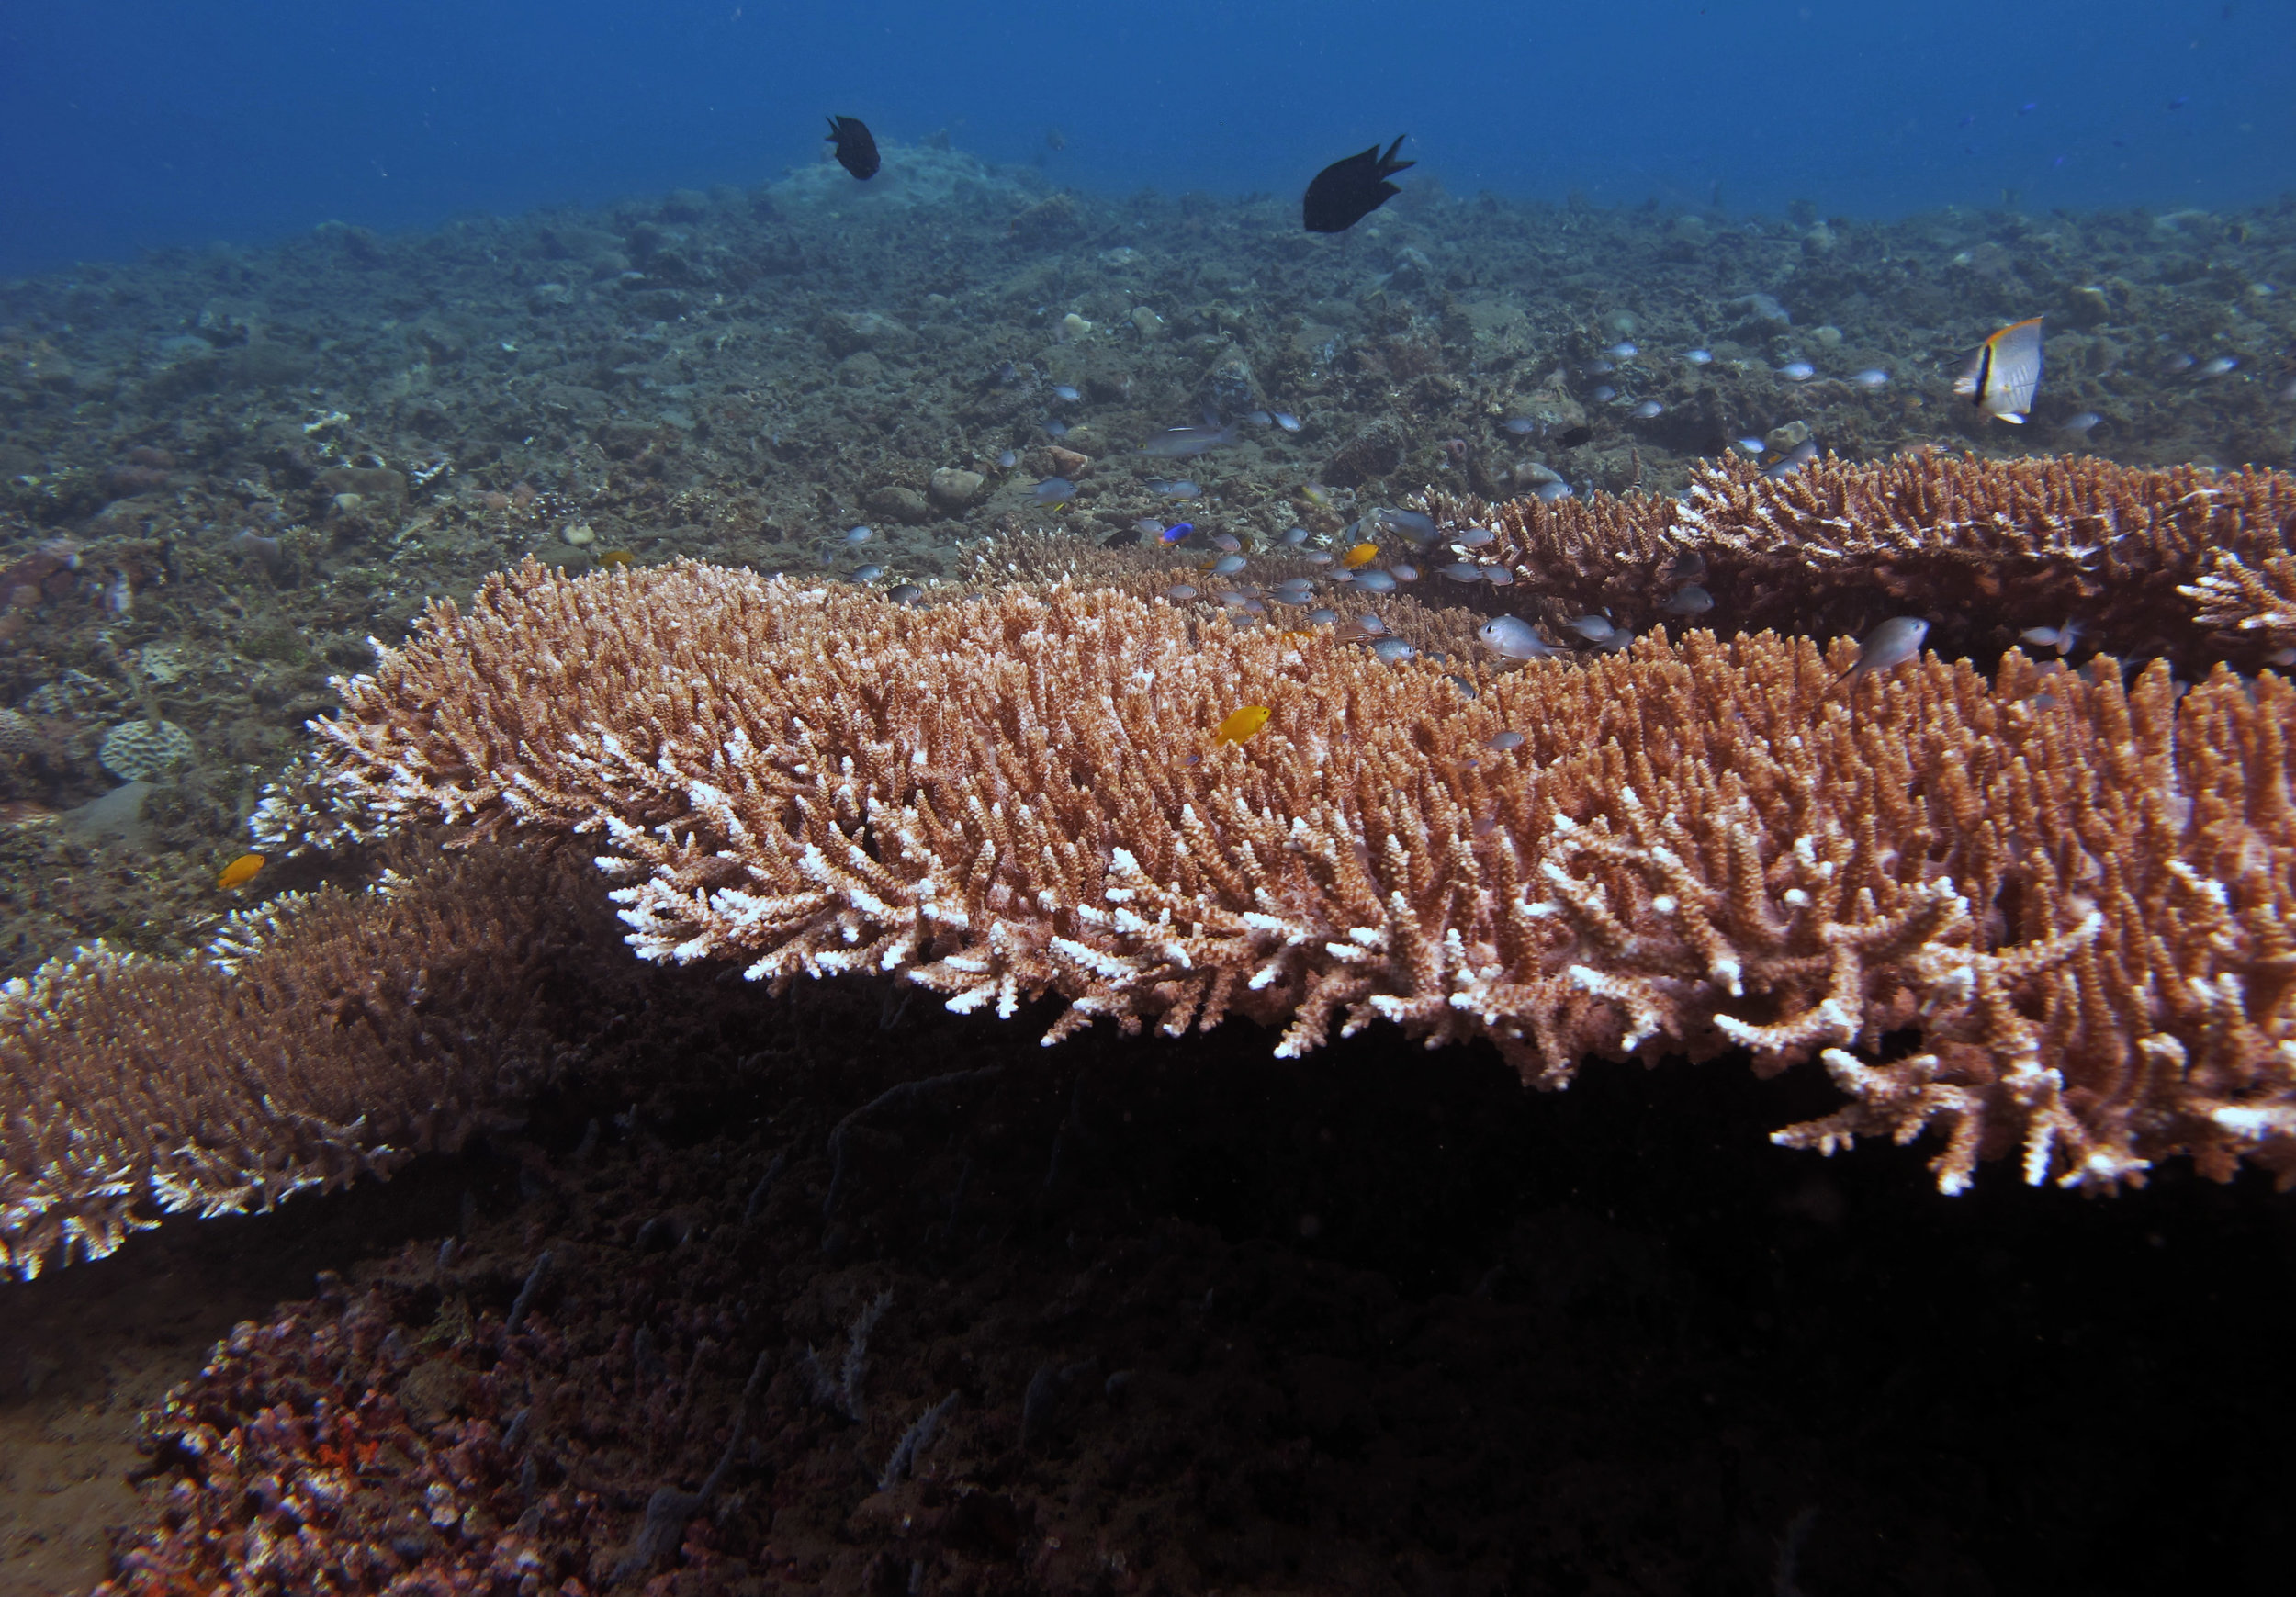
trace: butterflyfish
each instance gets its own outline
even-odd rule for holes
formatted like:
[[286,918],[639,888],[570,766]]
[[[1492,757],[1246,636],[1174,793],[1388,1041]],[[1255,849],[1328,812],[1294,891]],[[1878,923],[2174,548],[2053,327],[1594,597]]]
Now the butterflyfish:
[[1955,382],[1955,393],[1969,397],[1975,407],[2008,422],[2021,424],[2030,411],[2043,368],[2043,318],[2032,318],[2001,328],[1984,342],[1966,374]]
[[265,858],[263,854],[250,852],[240,856],[230,862],[219,875],[217,885],[221,890],[236,890],[253,880],[264,865]]
[[1235,710],[1222,720],[1213,732],[1214,741],[1239,744],[1251,737],[1263,727],[1270,717],[1271,712],[1267,706],[1247,705]]

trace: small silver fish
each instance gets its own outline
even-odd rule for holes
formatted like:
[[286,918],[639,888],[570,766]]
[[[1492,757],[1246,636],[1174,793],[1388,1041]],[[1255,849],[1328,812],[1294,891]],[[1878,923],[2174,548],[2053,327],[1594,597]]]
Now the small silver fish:
[[1199,590],[1191,585],[1181,583],[1173,585],[1165,590],[1165,597],[1176,602],[1182,602],[1197,598]]
[[1452,542],[1454,547],[1459,549],[1480,547],[1494,541],[1497,534],[1489,529],[1478,526],[1469,526],[1453,535]]
[[2037,627],[2025,630],[2020,635],[2021,641],[2038,647],[2055,647],[2060,657],[2069,654],[2076,645],[2083,629],[2075,620],[2069,619],[2058,627]]
[[1372,646],[1372,653],[1384,663],[1394,664],[1414,658],[1418,651],[1407,642],[1400,638],[1383,637]]
[[1336,612],[1329,608],[1318,608],[1309,612],[1304,619],[1315,625],[1328,625],[1333,624],[1338,619]]
[[1305,543],[1311,534],[1304,526],[1296,525],[1288,529],[1279,535],[1277,541],[1280,545],[1295,547]]
[[1145,538],[1154,538],[1161,540],[1165,530],[1165,524],[1154,518],[1141,518],[1132,523],[1134,529]]
[[1683,358],[1687,363],[1696,366],[1710,364],[1714,358],[1710,351],[1704,348],[1694,348],[1685,352]]
[[1067,385],[1054,385],[1051,390],[1054,398],[1065,402],[1078,402],[1081,399],[1081,394],[1075,387]]
[[1010,469],[1018,464],[1018,454],[1013,450],[1008,448],[999,452],[996,458],[996,465],[1002,469]]
[[1758,455],[1762,453],[1765,446],[1763,440],[1757,437],[1741,437],[1733,441],[1736,447],[1748,455]]
[[1065,437],[1069,430],[1064,422],[1055,418],[1048,420],[1043,426],[1049,437],[1056,439]]
[[2237,358],[2230,356],[2218,356],[2200,366],[2198,375],[2205,379],[2227,375],[2240,366]]
[[851,574],[851,580],[861,583],[873,582],[884,575],[884,568],[882,565],[871,564],[857,568]]
[[1599,403],[1606,403],[1616,398],[1617,392],[1615,388],[1608,385],[1600,385],[1590,391],[1589,397]]
[[1571,485],[1566,481],[1558,480],[1541,484],[1536,490],[1536,496],[1543,502],[1551,504],[1572,497],[1573,491]]
[[1387,571],[1374,567],[1366,567],[1354,572],[1355,585],[1367,591],[1382,593],[1394,591],[1397,585],[1396,579]]
[[1255,425],[1263,426],[1272,424],[1273,418],[1270,412],[1264,410],[1255,410],[1247,414],[1244,420]]
[[2092,411],[2081,411],[2067,419],[2060,424],[2065,432],[2084,436],[2103,422],[2104,418],[2099,413]]
[[1054,504],[1065,502],[1075,498],[1077,490],[1074,482],[1061,477],[1053,477],[1039,482],[1032,490],[1032,498],[1038,504]]
[[1807,361],[1793,361],[1778,368],[1776,374],[1789,381],[1797,382],[1806,381],[1815,377],[1817,369]]
[[1483,579],[1492,586],[1503,587],[1512,585],[1514,579],[1513,571],[1504,566],[1491,565],[1481,568]]
[[1387,631],[1385,624],[1376,614],[1367,613],[1352,619],[1349,624],[1353,629],[1367,635],[1378,636],[1385,635]]
[[1226,553],[1232,554],[1240,552],[1243,546],[1240,541],[1232,534],[1224,533],[1211,534],[1210,541],[1213,546]]
[[1647,420],[1654,419],[1664,413],[1664,407],[1660,402],[1654,400],[1647,400],[1633,409],[1632,415],[1638,419]]
[[1890,380],[1891,374],[1884,368],[1866,368],[1855,374],[1852,380],[1860,386],[1871,388],[1877,388],[1886,386]]
[[1170,429],[1142,445],[1139,453],[1159,458],[1182,458],[1202,454],[1211,449],[1234,443],[1237,436],[1236,425],[1232,423],[1225,427],[1179,427]]
[[1711,594],[1705,588],[1693,584],[1685,584],[1671,596],[1662,608],[1673,614],[1690,616],[1701,614],[1714,608],[1715,602]]
[[1304,562],[1315,566],[1325,566],[1334,563],[1335,557],[1328,550],[1305,550],[1300,557]]
[[1885,670],[1918,657],[1930,624],[1919,618],[1900,616],[1885,621],[1861,642],[1858,660],[1837,680],[1836,685],[1853,683],[1873,672]]
[[1165,497],[1179,499],[1188,499],[1199,496],[1202,490],[1199,484],[1189,479],[1178,479],[1165,482],[1154,490]]
[[1516,435],[1527,435],[1538,430],[1539,423],[1534,418],[1525,417],[1509,418],[1501,423],[1504,431]]
[[844,540],[849,545],[858,546],[870,541],[874,535],[873,529],[866,525],[857,525],[848,530],[844,536]]
[[1634,359],[1639,353],[1638,346],[1630,342],[1622,341],[1607,348],[1604,353],[1613,360],[1623,361]]
[[1616,368],[1614,364],[1607,360],[1597,359],[1586,363],[1583,369],[1587,375],[1606,376],[1615,372]]
[[1521,747],[1527,741],[1524,734],[1510,730],[1503,730],[1493,735],[1488,741],[1488,747],[1497,751],[1505,752]]
[[1445,680],[1449,682],[1466,698],[1471,702],[1478,697],[1475,688],[1469,680],[1454,673],[1446,673]]
[[1464,583],[1473,583],[1481,580],[1481,568],[1472,561],[1463,559],[1437,568],[1437,574],[1449,579]]
[[1244,569],[1248,562],[1242,554],[1230,554],[1223,556],[1211,566],[1210,570],[1213,575],[1220,576],[1232,575]]
[[1607,642],[1617,629],[1607,617],[1587,613],[1566,623],[1569,627],[1592,642],[1599,644]]
[[1273,412],[1273,418],[1277,425],[1284,431],[1296,433],[1300,431],[1301,426],[1300,421],[1296,415],[1286,412]]
[[1434,540],[1436,530],[1432,518],[1422,512],[1382,507],[1374,512],[1375,516],[1387,526],[1424,544]]
[[1561,652],[1545,642],[1530,624],[1512,615],[1501,615],[1485,622],[1476,630],[1478,641],[1503,658],[1517,660],[1528,660],[1550,658]]
[[1418,581],[1420,574],[1415,565],[1406,562],[1393,562],[1388,569],[1398,582],[1407,583]]
[[886,597],[895,603],[906,606],[914,606],[925,597],[925,590],[916,584],[905,583],[895,586],[887,591]]

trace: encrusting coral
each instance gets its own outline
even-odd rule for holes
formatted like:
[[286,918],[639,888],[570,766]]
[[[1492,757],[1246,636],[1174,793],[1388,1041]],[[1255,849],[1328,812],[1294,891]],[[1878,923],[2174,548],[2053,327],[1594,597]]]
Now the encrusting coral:
[[230,926],[211,957],[179,963],[84,948],[0,990],[0,1271],[29,1278],[51,1261],[103,1257],[164,1211],[260,1211],[301,1190],[331,1188],[523,1114],[523,1100],[580,1054],[584,1007],[573,999],[597,953],[618,954],[583,866],[557,851],[487,849],[417,866],[359,895],[331,890],[277,900]]
[[[1284,1028],[1278,1051],[1296,1054],[1386,1017],[1432,1045],[1489,1037],[1530,1082],[1561,1086],[1585,1055],[1707,1056],[1743,1047],[1764,1074],[1819,1055],[1851,1102],[1778,1140],[1830,1150],[1860,1135],[1941,1133],[1938,1181],[1960,1190],[1981,1158],[2022,1149],[2025,1177],[2109,1190],[2178,1153],[2223,1178],[2244,1158],[2296,1175],[2296,946],[2285,924],[2296,864],[2286,681],[2220,672],[2181,695],[2158,663],[2126,692],[2110,660],[2079,676],[2009,656],[1996,681],[1932,657],[1845,684],[1853,648],[1773,637],[1643,639],[1629,655],[1499,673],[1416,659],[1393,668],[1327,636],[1232,627],[1155,601],[1056,587],[921,609],[692,564],[567,579],[535,566],[488,580],[467,613],[442,602],[321,724],[321,767],[369,815],[595,839],[639,953],[658,962],[740,959],[757,980],[872,969],[906,976],[966,1011],[1051,994],[1070,1001],[1047,1042],[1102,1017],[1176,1035],[1236,1014]],[[1266,728],[1237,744],[1212,736],[1234,709],[1269,707]]]
[[1735,458],[1697,467],[1685,499],[1598,495],[1548,503],[1526,498],[1500,504],[1431,493],[1426,505],[1446,535],[1480,525],[1497,534],[1473,558],[1509,568],[1516,581],[1501,603],[1549,601],[1552,621],[1597,611],[1637,631],[1666,619],[1679,557],[1694,554],[1715,608],[1701,622],[1731,631],[1860,634],[1886,615],[1909,611],[1931,619],[1930,643],[1945,653],[1998,654],[2027,629],[2073,622],[2088,646],[2126,657],[2164,655],[2194,675],[2221,659],[2249,669],[2296,644],[2296,477],[2267,469],[2139,468],[2086,456],[1992,460],[1925,452],[1865,464],[1826,458],[1774,477]]

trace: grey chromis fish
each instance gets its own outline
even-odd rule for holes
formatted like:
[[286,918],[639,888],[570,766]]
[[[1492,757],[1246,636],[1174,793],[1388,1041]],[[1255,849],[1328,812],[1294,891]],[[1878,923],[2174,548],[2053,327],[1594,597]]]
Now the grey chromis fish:
[[1861,642],[1858,660],[1836,681],[1853,683],[1869,674],[1888,669],[1918,657],[1930,624],[1919,617],[1899,616],[1885,621]]
[[873,529],[866,525],[857,525],[848,530],[844,536],[844,540],[849,545],[857,546],[870,541],[874,535]]
[[1573,496],[1573,489],[1569,482],[1562,480],[1541,483],[1536,491],[1536,496],[1543,502],[1551,504]]
[[1503,658],[1519,661],[1550,658],[1560,652],[1544,641],[1530,624],[1512,615],[1501,615],[1485,622],[1477,630],[1478,641]]
[[1683,358],[1687,363],[1698,366],[1710,364],[1714,358],[1710,351],[1704,348],[1694,348],[1685,352]]
[[1373,654],[1384,663],[1394,664],[1414,658],[1418,651],[1403,639],[1390,636],[1381,638],[1371,646]]
[[2105,420],[2100,414],[2093,411],[2081,411],[2059,423],[2065,432],[2084,436]]
[[1776,369],[1779,376],[1792,382],[1806,381],[1815,377],[1817,369],[1809,362],[1797,360],[1787,363]]
[[1336,612],[1329,608],[1317,608],[1309,612],[1304,619],[1316,625],[1328,625],[1334,624],[1338,618]]
[[1232,554],[1241,552],[1243,546],[1240,541],[1232,534],[1224,533],[1211,534],[1208,541],[1215,547],[1225,553]]
[[1295,525],[1281,533],[1277,541],[1280,545],[1295,547],[1305,543],[1311,534],[1304,526]]
[[1176,602],[1183,602],[1196,598],[1199,590],[1191,585],[1182,583],[1172,586],[1165,590],[1165,596]]
[[1273,421],[1283,431],[1295,433],[1300,431],[1301,423],[1298,416],[1291,413],[1279,411],[1272,413]]
[[1053,477],[1039,482],[1032,491],[1032,498],[1038,504],[1054,504],[1065,502],[1075,498],[1077,490],[1075,485],[1066,478]]
[[1067,385],[1056,385],[1052,388],[1051,391],[1054,398],[1065,402],[1078,402],[1081,399],[1081,394],[1075,387]]
[[1375,567],[1366,567],[1354,572],[1355,585],[1365,591],[1383,593],[1394,591],[1397,585],[1395,577],[1387,571]]
[[851,574],[851,580],[861,583],[874,581],[884,575],[884,568],[882,565],[869,564],[856,568]]
[[1018,464],[1018,455],[1016,451],[1008,448],[999,452],[996,458],[996,465],[1003,469],[1010,469]]
[[1686,616],[1701,614],[1714,608],[1715,601],[1706,589],[1694,584],[1684,584],[1667,600],[1662,608],[1671,613]]
[[925,590],[914,583],[903,583],[887,591],[886,597],[895,603],[906,606],[914,606],[925,597]]
[[1483,546],[1494,541],[1496,534],[1489,529],[1478,526],[1469,526],[1454,534],[1451,540],[1454,547],[1461,549]]
[[1639,353],[1638,346],[1632,343],[1623,341],[1607,348],[1603,354],[1615,361],[1633,360]]
[[1232,575],[1244,569],[1247,564],[1246,557],[1240,554],[1231,554],[1223,556],[1214,562],[1210,568],[1212,574],[1221,576]]
[[1890,379],[1890,374],[1887,370],[1876,367],[1865,369],[1856,373],[1852,380],[1860,386],[1871,388],[1877,388],[1886,386]]
[[1047,419],[1043,429],[1051,438],[1058,439],[1066,436],[1069,430],[1064,422],[1056,418]]
[[1387,526],[1424,544],[1434,541],[1436,529],[1432,518],[1422,512],[1383,507],[1374,512],[1378,519]]
[[1166,481],[1149,483],[1151,489],[1165,497],[1179,499],[1187,499],[1199,496],[1202,491],[1200,486],[1191,479],[1176,479]]
[[1631,414],[1638,419],[1646,420],[1655,419],[1664,413],[1665,407],[1659,401],[1653,399],[1644,401],[1634,408]]
[[1501,423],[1503,430],[1516,435],[1527,435],[1536,431],[1539,424],[1535,419],[1528,417],[1514,417],[1506,420]]

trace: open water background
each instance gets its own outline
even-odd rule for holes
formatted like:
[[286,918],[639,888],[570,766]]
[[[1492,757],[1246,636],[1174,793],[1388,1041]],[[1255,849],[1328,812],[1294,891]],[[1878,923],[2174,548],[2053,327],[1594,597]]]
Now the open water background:
[[2289,189],[2296,130],[2296,4],[2289,0],[1943,0],[1892,6],[1830,0],[1634,0],[1609,5],[1278,3],[793,5],[741,0],[536,4],[94,1],[0,11],[0,272],[22,273],[219,239],[258,243],[332,219],[383,230],[710,183],[758,184],[818,156],[825,113],[858,115],[892,143],[945,132],[958,146],[1092,190],[1293,194],[1327,161],[1405,131],[1417,181],[1517,197],[1774,211],[1803,198],[1837,216],[1887,217],[1939,206],[2214,208],[2254,203]]

